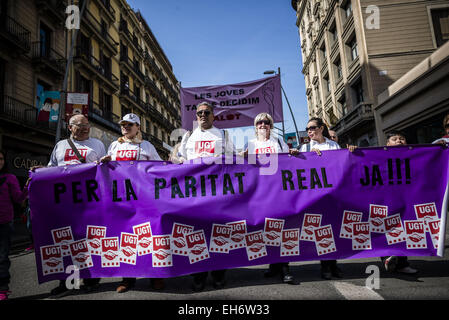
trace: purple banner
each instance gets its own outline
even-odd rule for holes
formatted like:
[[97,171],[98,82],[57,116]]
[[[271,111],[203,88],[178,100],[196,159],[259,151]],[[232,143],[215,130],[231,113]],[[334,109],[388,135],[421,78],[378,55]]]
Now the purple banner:
[[[437,146],[405,146],[398,147],[357,149],[353,154],[346,150],[324,151],[321,156],[311,153],[303,153],[296,157],[283,154],[250,159],[243,164],[215,164],[195,163],[176,165],[168,162],[136,161],[112,162],[100,165],[86,164],[40,169],[31,176],[30,199],[39,283],[67,277],[64,271],[70,265],[79,266],[81,278],[96,277],[172,277],[203,271],[290,261],[363,258],[389,255],[428,256],[442,255],[447,206],[445,197],[448,178],[448,149]],[[277,166],[274,175],[262,175],[260,170],[269,166]]]
[[192,130],[194,121],[196,121],[196,107],[198,103],[206,101],[212,104],[215,108],[214,112],[215,116],[214,125],[218,128],[230,128],[248,126],[253,126],[254,119],[256,115],[262,112],[267,112],[272,116],[275,122],[281,122],[283,118],[280,75],[273,76],[248,82],[235,84],[197,87],[181,88],[180,92],[182,124],[182,128],[188,130]]

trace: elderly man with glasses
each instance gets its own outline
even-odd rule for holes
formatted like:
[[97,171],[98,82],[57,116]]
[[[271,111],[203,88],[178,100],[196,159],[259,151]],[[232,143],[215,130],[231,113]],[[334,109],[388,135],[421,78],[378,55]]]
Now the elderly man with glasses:
[[[89,137],[90,131],[90,125],[88,119],[83,115],[75,115],[70,118],[68,128],[71,133],[70,138],[59,141],[54,148],[47,167],[63,166],[68,165],[74,165],[84,163],[89,163],[99,161],[102,157],[106,155],[105,147],[101,141],[97,139]],[[65,286],[65,281],[61,280],[56,288],[52,289],[50,294],[54,298],[59,298],[71,294],[74,290],[70,290]],[[97,278],[83,279],[83,287],[86,292],[90,292],[98,288],[100,280]],[[36,167],[32,168],[33,172],[36,168]]]
[[90,125],[88,119],[83,115],[75,115],[70,118],[68,128],[71,133],[70,137],[67,139],[59,141],[53,149],[48,166],[59,166],[86,163],[98,161],[104,156],[106,155],[105,147],[101,141],[97,139],[89,137],[90,129]]
[[[179,162],[206,157],[218,157],[224,154],[236,154],[234,146],[230,140],[226,130],[221,130],[213,126],[214,118],[214,113],[213,106],[207,102],[202,102],[197,105],[197,114],[198,127],[191,132],[187,132],[183,137],[179,149]],[[206,283],[208,272],[193,274],[193,291],[202,291]],[[225,287],[225,270],[216,270],[211,272],[214,288],[219,289]]]
[[234,146],[230,140],[229,136],[225,130],[221,130],[213,126],[214,118],[214,108],[209,102],[202,102],[197,105],[196,117],[197,116],[198,127],[191,132],[187,132],[183,137],[179,149],[179,154],[181,162],[185,160],[189,160],[206,157],[217,157],[226,154],[235,154],[235,150]]

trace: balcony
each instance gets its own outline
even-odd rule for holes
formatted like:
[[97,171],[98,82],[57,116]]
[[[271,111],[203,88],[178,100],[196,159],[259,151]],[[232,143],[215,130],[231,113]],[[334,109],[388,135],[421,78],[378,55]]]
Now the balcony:
[[30,51],[31,45],[31,32],[19,23],[14,19],[6,15],[0,15],[0,45],[5,48],[8,48],[8,50],[20,51],[22,53],[26,53]]
[[123,66],[127,68],[129,72],[133,74],[135,78],[143,84],[145,83],[145,76],[139,68],[138,63],[134,62],[135,63],[131,62],[127,55],[121,53],[120,58],[120,64],[121,68]]
[[38,110],[34,105],[29,105],[14,98],[6,95],[5,95],[0,98],[0,119],[5,119],[11,121],[17,122],[17,124],[46,132],[54,135],[56,132],[57,122],[37,121]]
[[145,87],[151,90],[153,94],[156,98],[159,98],[161,94],[160,90],[153,81],[152,79],[147,76],[145,76],[144,79],[144,83]]
[[170,132],[177,128],[175,128],[175,126],[170,123],[163,115],[163,114],[158,111],[154,106],[149,103],[145,103],[146,111],[152,118],[153,119]]
[[110,0],[95,0],[95,1],[100,8],[100,16],[102,16],[106,17],[109,21],[110,23],[114,23],[116,19],[116,12],[110,3]]
[[351,16],[347,18],[346,19],[343,23],[343,29],[342,38],[346,41],[354,29],[354,16],[352,13]]
[[102,125],[118,133],[121,133],[120,125],[117,123],[120,121],[120,117],[109,110],[103,106],[101,106],[94,101],[89,108],[89,118]]
[[93,35],[98,39],[100,43],[102,43],[104,48],[108,50],[111,56],[115,56],[118,52],[118,44],[111,36],[106,28],[102,27],[101,23],[94,17],[90,11],[86,9],[84,13],[84,17],[83,21],[87,22],[80,25],[89,32],[89,36]]
[[124,85],[123,84],[120,88],[120,99],[132,104],[137,107],[141,109],[142,111],[146,111],[144,106],[140,99],[140,97],[136,96],[134,92],[126,86]]
[[369,123],[372,123],[374,120],[374,114],[372,108],[372,104],[362,102],[357,105],[339,120],[336,124],[333,130],[343,133],[347,132],[356,128],[365,126]]
[[56,77],[61,78],[64,76],[66,65],[66,59],[52,48],[50,48],[42,42],[38,41],[32,43],[32,62],[34,69],[38,72],[43,73],[47,73],[51,75],[55,75]]
[[114,92],[118,91],[119,87],[119,81],[118,77],[113,74],[110,67],[106,67],[106,65],[93,56],[86,50],[80,47],[75,47],[74,63],[79,66],[81,66],[100,82],[106,85],[110,90]]
[[144,62],[147,62],[150,67],[154,73],[158,76],[160,76],[162,75],[162,71],[160,69],[156,64],[153,58],[146,52],[145,51]]
[[50,20],[54,23],[60,26],[64,24],[66,17],[65,11],[67,6],[66,1],[62,0],[35,0],[37,9],[40,15]]
[[122,20],[121,19],[119,26],[119,30],[121,37],[123,37],[130,44],[131,44],[135,52],[137,52],[140,57],[144,59],[145,54],[143,50],[140,46],[138,42],[138,40],[136,36],[131,34],[128,28],[126,21]]

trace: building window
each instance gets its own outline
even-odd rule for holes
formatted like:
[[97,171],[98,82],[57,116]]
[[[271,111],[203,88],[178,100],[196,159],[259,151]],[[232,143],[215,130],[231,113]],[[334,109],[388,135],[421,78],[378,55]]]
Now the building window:
[[122,117],[127,114],[131,113],[131,112],[130,108],[127,107],[123,105],[121,107],[121,115]]
[[327,61],[327,54],[326,47],[324,44],[320,49],[321,53],[321,57],[322,65],[326,63]]
[[39,35],[40,49],[39,51],[40,57],[49,57],[50,53],[51,43],[51,30],[41,22],[40,26]]
[[325,75],[323,78],[324,83],[324,87],[326,90],[325,95],[328,96],[330,94],[331,90],[330,82],[329,79],[329,75]]
[[438,47],[442,46],[445,42],[449,40],[449,7],[447,8],[435,9],[431,9],[431,15],[435,38],[437,46]]
[[364,102],[364,95],[363,84],[361,80],[352,86],[352,88],[354,96],[355,105],[357,105],[363,102]]
[[346,4],[343,8],[345,12],[346,19],[349,19],[352,15],[352,5],[351,0],[348,0]]
[[358,49],[356,36],[354,35],[351,39],[347,44],[348,47],[350,51],[350,58],[351,58],[350,62],[354,61],[358,56]]
[[334,63],[335,73],[337,81],[339,81],[342,76],[342,66],[340,58],[338,58]]
[[332,44],[334,44],[337,40],[338,39],[337,34],[337,30],[335,24],[334,27],[333,25],[329,31],[330,31],[330,39]]
[[340,106],[341,112],[343,116],[347,114],[348,112],[346,99],[345,95],[341,95],[343,96],[338,100],[338,102]]

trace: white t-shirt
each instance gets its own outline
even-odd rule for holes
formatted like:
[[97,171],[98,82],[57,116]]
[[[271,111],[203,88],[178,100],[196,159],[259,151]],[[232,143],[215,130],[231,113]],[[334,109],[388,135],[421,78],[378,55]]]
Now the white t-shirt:
[[246,149],[244,150],[248,150],[248,154],[254,154],[277,153],[289,153],[289,148],[282,138],[279,138],[270,136],[270,139],[264,141],[260,141],[256,138],[249,141]]
[[[325,137],[324,136],[325,140],[323,143],[319,143],[315,140],[311,140],[310,145],[310,151],[313,149],[317,149],[321,151],[332,150],[336,150],[341,149],[338,143]],[[303,144],[301,147],[300,152],[307,152],[307,144]]]
[[449,138],[441,137],[443,138],[439,138],[432,142],[432,144],[436,144],[438,141],[442,140],[446,142],[448,145],[449,141]]
[[144,140],[140,144],[136,143],[124,142],[121,143],[117,141],[112,142],[108,149],[108,153],[112,158],[113,161],[141,160],[162,160],[158,154],[154,146],[149,142]]
[[179,150],[179,154],[186,159],[190,160],[202,157],[219,156],[223,154],[223,142],[224,136],[226,136],[225,151],[226,154],[234,154],[235,150],[234,146],[230,140],[229,135],[224,133],[224,131],[214,127],[206,130],[201,130],[199,127],[192,131],[190,137],[188,132],[183,136]]
[[[65,139],[58,142],[55,146],[52,152],[48,166],[54,167],[55,166],[60,166],[77,164],[81,163],[73,150],[66,139]],[[81,156],[86,159],[87,163],[98,161],[106,154],[105,148],[103,144],[100,140],[94,138],[90,138],[83,141],[79,141],[72,139]]]

